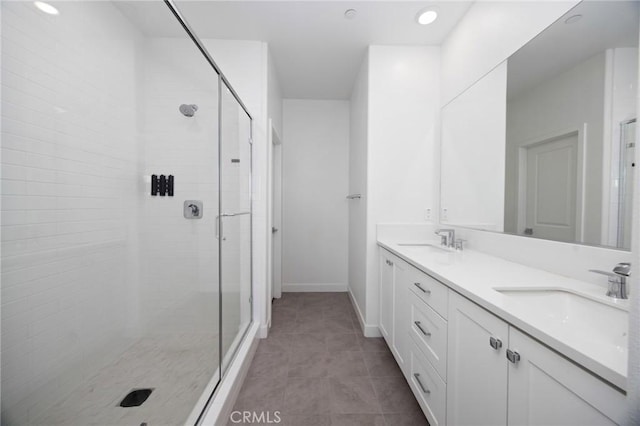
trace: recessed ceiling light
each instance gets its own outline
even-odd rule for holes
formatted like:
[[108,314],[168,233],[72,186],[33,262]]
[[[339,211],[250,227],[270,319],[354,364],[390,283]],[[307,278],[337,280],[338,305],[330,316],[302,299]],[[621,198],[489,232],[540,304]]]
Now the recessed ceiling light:
[[357,11],[354,9],[347,9],[344,14],[344,16],[345,18],[350,20],[355,19],[357,15]]
[[51,5],[47,3],[39,1],[35,1],[34,4],[39,10],[45,13],[52,15],[59,15],[59,13],[58,9]]
[[438,15],[437,11],[432,8],[428,8],[430,9],[424,9],[419,12],[418,13],[416,17],[417,22],[422,25],[428,25],[432,23],[437,19]]
[[582,19],[583,15],[579,14],[577,14],[569,17],[564,21],[566,25],[567,24],[572,24],[577,22]]

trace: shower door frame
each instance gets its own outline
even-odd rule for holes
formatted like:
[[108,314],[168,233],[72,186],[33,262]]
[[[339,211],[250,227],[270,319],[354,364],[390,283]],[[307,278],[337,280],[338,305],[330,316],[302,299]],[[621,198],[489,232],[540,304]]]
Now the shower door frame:
[[[226,86],[240,106],[250,119],[249,127],[250,160],[249,177],[250,186],[249,190],[250,232],[250,294],[249,307],[250,315],[249,324],[242,333],[240,341],[244,341],[253,321],[253,191],[253,117],[229,81],[177,7],[173,0],[163,0],[166,5],[213,69],[218,75],[218,165],[219,171],[218,188],[218,195],[219,199],[217,225],[221,230],[222,220],[220,209],[221,161],[220,155],[222,143],[222,89]],[[199,403],[193,408],[194,413],[198,408],[199,414],[195,422],[196,425],[200,424],[208,408],[223,377],[222,364],[223,360],[222,347],[222,277],[221,273],[222,267],[222,249],[221,240],[219,240],[218,260],[219,288],[219,330],[218,379],[204,404]],[[233,349],[232,359],[234,358],[240,345]]]

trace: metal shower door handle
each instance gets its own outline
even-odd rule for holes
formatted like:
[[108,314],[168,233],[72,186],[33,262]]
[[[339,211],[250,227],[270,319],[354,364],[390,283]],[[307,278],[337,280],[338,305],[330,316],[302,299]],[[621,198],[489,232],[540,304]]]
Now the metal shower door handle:
[[221,236],[224,241],[224,237],[222,237],[222,221],[221,219],[225,217],[232,217],[245,215],[249,215],[252,213],[249,211],[245,212],[229,213],[223,213],[219,215],[216,216],[216,220],[215,225],[216,225],[216,229],[215,236],[218,240]]

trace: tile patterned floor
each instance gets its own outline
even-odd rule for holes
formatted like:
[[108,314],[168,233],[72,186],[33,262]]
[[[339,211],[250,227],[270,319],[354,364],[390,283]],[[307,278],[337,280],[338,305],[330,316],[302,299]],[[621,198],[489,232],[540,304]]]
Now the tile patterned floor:
[[[70,393],[66,395],[59,395],[59,400],[52,406],[30,410],[31,419],[15,418],[3,419],[3,425],[73,426],[86,425],[109,426],[138,426],[143,423],[153,426],[183,425],[203,392],[218,370],[219,337],[217,329],[218,319],[218,296],[212,293],[203,293],[170,311],[162,320],[155,324],[142,336],[104,365],[98,368]],[[118,404],[130,390],[147,387],[155,389],[142,406],[125,408]],[[224,329],[223,336],[231,336],[238,330]]]
[[[286,293],[273,304],[272,326],[268,338],[260,341],[258,349],[233,410],[269,413],[273,422],[275,411],[280,411],[281,425],[296,426],[349,426],[354,425],[378,426],[429,425],[386,344],[382,338],[364,338],[347,293]],[[229,425],[242,424],[229,420]],[[243,424],[274,424],[270,423],[248,423]]]

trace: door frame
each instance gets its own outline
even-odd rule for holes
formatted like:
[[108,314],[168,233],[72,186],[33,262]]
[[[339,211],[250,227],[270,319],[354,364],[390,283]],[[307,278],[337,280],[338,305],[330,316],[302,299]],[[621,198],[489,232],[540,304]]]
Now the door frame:
[[527,184],[527,150],[535,146],[573,135],[577,135],[578,143],[576,158],[576,216],[575,220],[576,236],[576,242],[583,242],[585,231],[584,227],[585,175],[586,168],[585,163],[586,158],[585,153],[587,130],[587,123],[583,123],[581,128],[570,128],[545,134],[532,139],[527,140],[520,144],[518,148],[518,196],[517,227],[516,231],[517,235],[521,235],[521,230],[525,228],[526,224]]
[[[282,140],[273,124],[273,119],[268,119],[268,174],[267,193],[268,191],[267,204],[268,227],[267,238],[267,318],[268,326],[271,327],[271,307],[273,298],[281,298],[282,287],[281,274],[279,282],[274,281],[274,262],[278,262],[280,271],[282,271],[282,229],[280,229],[276,237],[272,231],[274,224],[274,210],[278,208],[280,220],[279,228],[282,228]],[[274,253],[273,244],[277,237],[281,242],[278,252]],[[276,204],[274,189],[275,185],[279,188],[280,199]],[[276,163],[279,167],[279,173],[275,173]],[[280,161],[273,161],[276,157]]]

